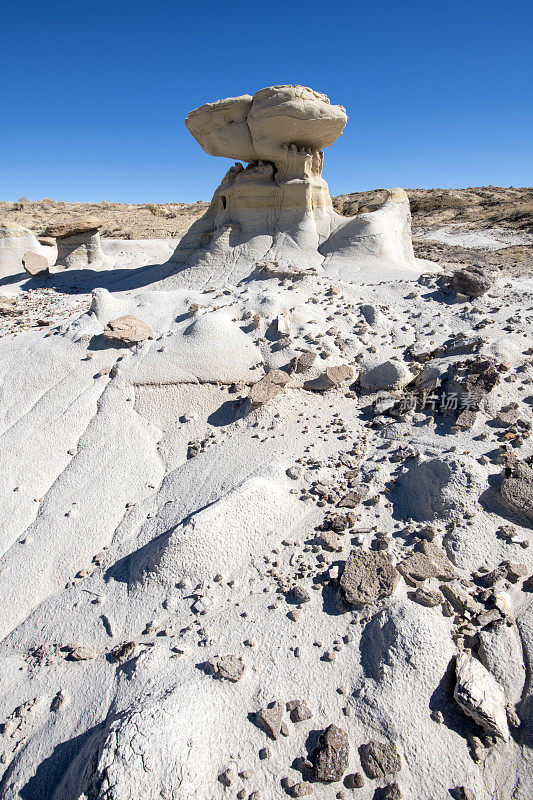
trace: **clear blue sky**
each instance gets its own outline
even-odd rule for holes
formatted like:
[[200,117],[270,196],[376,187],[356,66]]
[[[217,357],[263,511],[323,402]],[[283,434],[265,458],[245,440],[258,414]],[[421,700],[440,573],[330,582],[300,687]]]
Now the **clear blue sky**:
[[118,0],[83,2],[5,2],[1,14],[0,200],[52,198],[70,201],[175,202],[208,199],[231,162],[205,155],[183,124],[188,111],[208,101],[255,91],[267,85],[289,83],[312,86],[346,107],[350,118],[343,137],[325,152],[325,175],[333,195],[374,187],[459,187],[480,185],[531,186],[533,182],[532,36],[533,14],[531,1],[426,0],[332,3],[292,0],[284,2],[199,2]]

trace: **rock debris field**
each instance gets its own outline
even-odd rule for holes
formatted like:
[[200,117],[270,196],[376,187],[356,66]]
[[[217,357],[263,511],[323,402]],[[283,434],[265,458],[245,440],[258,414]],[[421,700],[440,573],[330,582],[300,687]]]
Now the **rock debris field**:
[[[1,592],[0,797],[10,800],[264,800],[303,797],[375,800],[529,800],[533,794],[533,446],[533,283],[530,270],[490,265],[481,259],[452,265],[418,258],[412,245],[410,204],[402,189],[389,189],[378,206],[348,216],[331,201],[322,173],[324,155],[347,123],[346,110],[306,87],[283,86],[212,103],[190,113],[186,125],[207,154],[239,158],[183,237],[110,239],[97,215],[64,215],[33,231],[4,213],[1,244],[0,328]],[[501,235],[489,227],[482,234],[493,242]]]

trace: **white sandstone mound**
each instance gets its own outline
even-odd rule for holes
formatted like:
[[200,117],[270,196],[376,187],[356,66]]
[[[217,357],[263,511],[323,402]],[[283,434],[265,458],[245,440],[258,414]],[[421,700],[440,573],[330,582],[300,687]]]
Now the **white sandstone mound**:
[[485,486],[485,476],[479,464],[466,455],[447,455],[441,458],[432,458],[413,465],[398,479],[393,497],[398,510],[405,519],[412,518],[421,521],[452,517],[463,514],[473,507]]
[[5,276],[14,275],[23,272],[23,259],[29,251],[45,258],[50,266],[55,259],[55,249],[41,245],[32,231],[19,225],[0,223],[0,278]]
[[237,576],[245,565],[261,556],[268,544],[268,535],[275,530],[289,531],[303,515],[302,505],[295,499],[288,498],[285,491],[270,478],[258,476],[249,479],[209,506],[193,515],[169,534],[165,541],[156,544],[156,552],[150,555],[144,569],[146,576],[171,587],[181,580],[188,579],[195,583],[211,581],[218,572],[229,578]]

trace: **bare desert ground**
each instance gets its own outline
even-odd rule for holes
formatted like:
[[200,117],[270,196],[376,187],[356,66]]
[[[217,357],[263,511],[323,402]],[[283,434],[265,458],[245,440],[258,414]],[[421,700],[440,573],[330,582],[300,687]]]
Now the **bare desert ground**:
[[[460,189],[407,189],[412,213],[414,247],[417,257],[436,261],[443,266],[475,263],[522,275],[531,268],[533,248],[533,188],[497,187],[489,186]],[[46,198],[35,202],[22,197],[18,201],[0,203],[0,220],[28,227],[41,236],[49,225],[66,219],[93,214],[105,220],[100,236],[114,239],[181,238],[195,221],[205,213],[210,203],[200,201],[190,204],[177,202],[132,204],[102,202],[98,203],[67,203]],[[333,197],[335,211],[347,217],[378,209],[386,198],[386,189],[376,189],[371,191],[357,192]]]

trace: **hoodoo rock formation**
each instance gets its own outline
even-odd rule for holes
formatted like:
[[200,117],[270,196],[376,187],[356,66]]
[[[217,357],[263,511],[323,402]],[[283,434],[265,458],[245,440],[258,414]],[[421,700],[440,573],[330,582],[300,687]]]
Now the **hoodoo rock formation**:
[[57,255],[56,266],[63,268],[83,268],[105,263],[105,257],[101,247],[99,229],[102,225],[102,221],[97,217],[90,216],[83,218],[64,222],[49,226],[44,233],[48,236],[55,237],[57,241]]
[[240,159],[228,171],[216,191],[206,213],[182,239],[172,259],[182,270],[192,268],[191,283],[231,271],[231,280],[243,279],[254,269],[273,265],[292,274],[327,271],[351,277],[367,267],[414,273],[415,265],[411,239],[411,223],[408,199],[402,189],[392,189],[384,206],[374,212],[347,219],[334,212],[327,184],[322,176],[324,148],[331,146],[342,133],[348,118],[343,106],[331,104],[327,96],[306,87],[289,85],[269,87],[255,93],[208,103],[189,113],[185,126],[209,155]]
[[323,149],[332,145],[342,133],[347,121],[346,110],[341,106],[332,105],[326,96],[305,87],[295,86],[281,86],[263,89],[254,94],[207,104],[191,112],[186,121],[186,126],[205,151],[211,155],[239,159],[250,164],[245,170],[240,164],[231,169],[215,194],[216,209],[238,214],[244,210],[280,208],[300,212],[313,212],[318,209],[333,210],[327,185],[321,176],[323,163]]

